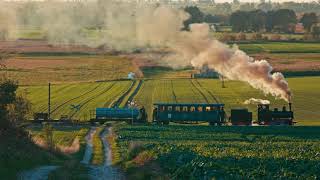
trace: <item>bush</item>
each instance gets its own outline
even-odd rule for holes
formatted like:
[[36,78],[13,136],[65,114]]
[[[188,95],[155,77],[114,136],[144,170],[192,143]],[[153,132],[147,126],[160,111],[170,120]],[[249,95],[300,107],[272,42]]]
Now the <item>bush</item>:
[[273,34],[270,39],[273,41],[280,41],[281,39],[281,35],[277,34]]
[[236,36],[237,41],[243,41],[247,40],[246,34],[244,33],[241,33],[237,34],[237,38]]
[[263,38],[262,34],[260,33],[254,33],[251,38],[253,40],[262,40]]

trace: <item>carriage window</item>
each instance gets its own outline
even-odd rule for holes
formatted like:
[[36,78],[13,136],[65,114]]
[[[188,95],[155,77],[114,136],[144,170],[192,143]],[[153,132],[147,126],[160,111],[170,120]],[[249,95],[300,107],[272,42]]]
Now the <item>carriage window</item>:
[[205,111],[206,109],[206,111],[210,111],[210,107],[208,107],[210,106],[206,107]]
[[193,106],[191,108],[190,106],[190,111],[193,112],[197,109]]
[[211,107],[211,111],[217,110],[217,107]]
[[168,111],[172,111],[172,106],[168,106],[167,109]]
[[180,106],[176,106],[175,109],[175,111],[180,112]]
[[200,112],[204,111],[203,110],[203,107],[200,106],[196,109]]
[[160,108],[160,112],[166,111],[165,110],[165,106],[160,106],[159,110]]
[[187,112],[188,111],[188,107],[187,106],[183,106],[183,107],[182,111]]

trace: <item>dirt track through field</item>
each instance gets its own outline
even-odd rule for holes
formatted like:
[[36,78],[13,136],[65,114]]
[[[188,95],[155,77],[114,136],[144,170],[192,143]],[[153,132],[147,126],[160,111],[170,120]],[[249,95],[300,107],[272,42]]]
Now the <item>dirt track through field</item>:
[[206,96],[199,87],[199,86],[196,85],[193,80],[190,80],[190,81],[192,85],[201,95],[206,102],[207,103],[209,103],[209,101],[207,97]]
[[143,82],[144,81],[140,80],[138,85],[135,89],[133,93],[131,93],[131,94],[128,99],[128,100],[125,105],[125,107],[128,107],[128,103],[132,101],[139,91],[143,83]]
[[109,128],[105,128],[105,129],[101,135],[100,136],[101,141],[103,142],[104,152],[104,156],[105,160],[103,165],[101,166],[90,166],[89,174],[89,178],[93,180],[120,180],[124,179],[124,177],[117,168],[113,167],[112,164],[112,154],[111,150],[110,145],[107,140],[107,137],[110,132],[113,129]]
[[171,86],[173,98],[175,103],[178,103],[176,94],[174,90],[173,82],[171,79]]
[[[216,96],[212,94],[212,92],[208,90],[208,89],[201,85],[201,84],[196,78],[195,81],[199,86],[197,86],[194,84],[195,86],[195,88],[196,86],[200,93],[201,91],[201,89],[205,90],[212,98],[213,99],[214,99],[216,103],[219,103],[220,102]],[[203,91],[201,94],[205,97],[203,93]]]
[[128,90],[123,93],[117,100],[112,103],[111,107],[114,108],[119,107],[122,102],[125,98],[131,91],[135,85],[136,84],[136,80],[132,82],[132,83],[128,89]]
[[87,165],[89,165],[92,157],[93,149],[93,137],[96,132],[96,128],[91,128],[89,132],[86,136],[85,138],[86,140],[86,145],[87,143],[85,153],[82,161],[80,162]]

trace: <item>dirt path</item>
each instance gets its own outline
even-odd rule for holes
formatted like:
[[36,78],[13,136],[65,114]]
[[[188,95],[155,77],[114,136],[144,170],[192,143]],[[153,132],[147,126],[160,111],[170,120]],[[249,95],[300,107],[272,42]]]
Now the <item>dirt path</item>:
[[92,157],[93,149],[93,137],[96,132],[96,128],[91,128],[90,132],[89,132],[85,138],[86,140],[87,145],[86,148],[84,156],[82,161],[80,162],[87,165],[89,165]]
[[104,163],[102,166],[91,166],[89,171],[89,175],[90,179],[95,180],[119,180],[124,179],[124,177],[117,168],[113,167],[112,166],[112,156],[110,146],[107,140],[107,137],[111,130],[111,128],[106,128],[100,137],[103,143],[104,151],[105,162]]

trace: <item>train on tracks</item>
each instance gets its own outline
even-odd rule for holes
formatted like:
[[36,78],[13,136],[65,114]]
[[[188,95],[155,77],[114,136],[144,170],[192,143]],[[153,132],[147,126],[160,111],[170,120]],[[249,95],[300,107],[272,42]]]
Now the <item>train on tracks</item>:
[[[152,119],[154,123],[167,125],[171,122],[180,123],[190,123],[188,124],[206,122],[210,125],[215,125],[219,126],[224,125],[244,125],[248,126],[253,125],[253,113],[245,108],[230,109],[230,115],[228,116],[224,109],[224,104],[194,103],[155,103],[152,115]],[[148,116],[144,107],[140,108],[134,107],[126,107],[122,108],[116,107],[111,108],[97,108],[90,112],[90,123],[103,123],[107,121],[125,121],[130,124],[137,123],[148,123]],[[257,107],[257,120],[255,124],[262,125],[294,125],[294,115],[291,103],[289,103],[289,110],[284,106],[280,111],[277,107],[272,110],[268,104],[259,104]],[[72,121],[66,117],[61,117],[59,121],[48,120],[48,113],[36,113],[34,119],[34,123],[51,122],[71,123]]]

